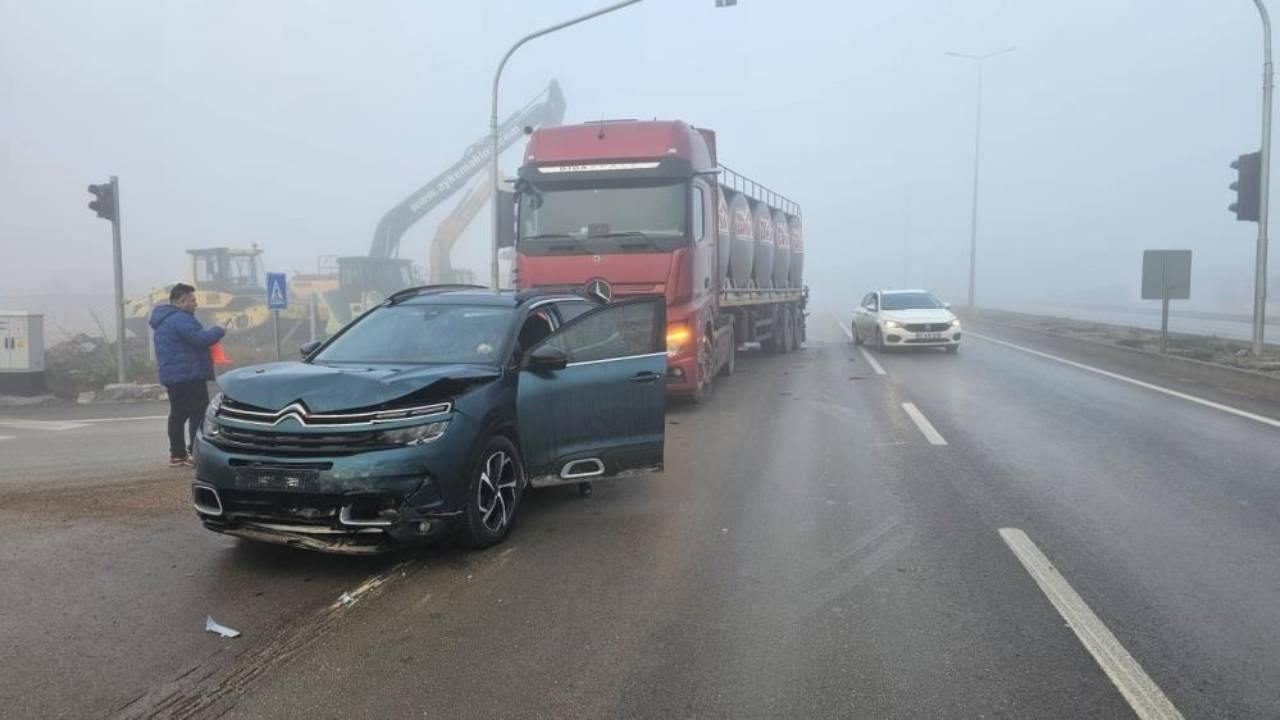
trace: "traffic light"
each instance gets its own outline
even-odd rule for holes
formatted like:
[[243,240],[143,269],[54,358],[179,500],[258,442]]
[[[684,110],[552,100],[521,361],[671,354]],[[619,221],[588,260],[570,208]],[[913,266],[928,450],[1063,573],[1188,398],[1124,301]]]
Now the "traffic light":
[[94,211],[98,217],[115,222],[116,218],[116,196],[114,184],[109,184],[89,185],[87,190],[96,198],[88,204],[88,208]]
[[1254,152],[1239,156],[1237,160],[1231,163],[1231,167],[1237,171],[1237,181],[1230,184],[1229,188],[1237,193],[1236,202],[1230,204],[1228,209],[1236,214],[1237,221],[1258,221],[1261,195],[1260,189],[1261,181],[1261,152]]

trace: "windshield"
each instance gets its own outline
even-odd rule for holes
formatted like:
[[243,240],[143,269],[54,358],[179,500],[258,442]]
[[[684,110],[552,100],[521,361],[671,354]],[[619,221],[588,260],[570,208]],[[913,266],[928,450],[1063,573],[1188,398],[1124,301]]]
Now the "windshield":
[[905,293],[884,293],[881,297],[882,304],[880,309],[885,310],[939,309],[945,305],[930,293],[920,292]]
[[513,309],[502,307],[417,304],[403,304],[378,308],[355,323],[319,352],[311,361],[319,363],[496,364],[510,325]]
[[566,189],[528,186],[520,195],[520,242],[522,252],[554,254],[670,251],[685,242],[686,184],[678,183],[643,187],[602,187]]

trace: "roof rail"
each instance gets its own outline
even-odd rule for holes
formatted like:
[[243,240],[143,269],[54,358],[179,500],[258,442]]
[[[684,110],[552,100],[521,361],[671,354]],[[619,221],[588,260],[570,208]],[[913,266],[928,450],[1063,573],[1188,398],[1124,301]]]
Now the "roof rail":
[[732,191],[742,194],[753,200],[779,209],[793,216],[802,216],[799,204],[780,194],[775,192],[751,179],[744,176],[723,165],[718,165],[722,173],[721,184]]
[[437,284],[433,285],[417,286],[403,289],[392,294],[386,300],[390,302],[395,302],[406,298],[455,290],[476,289],[489,289],[485,286],[470,284]]

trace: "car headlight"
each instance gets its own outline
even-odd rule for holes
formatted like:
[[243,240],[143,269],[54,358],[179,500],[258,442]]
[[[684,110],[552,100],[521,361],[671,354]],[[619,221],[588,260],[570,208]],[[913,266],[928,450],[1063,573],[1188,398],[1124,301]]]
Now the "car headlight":
[[959,328],[960,326],[960,321],[957,319],[953,319],[950,324],[952,328]]
[[887,320],[883,322],[886,329],[896,329],[901,327],[900,323],[892,320]]
[[221,425],[215,418],[212,411],[205,416],[201,428],[201,433],[204,438],[216,438],[220,436],[221,432]]
[[440,438],[444,433],[450,421],[445,420],[410,427],[381,431],[377,436],[379,443],[383,444],[413,446],[428,444]]

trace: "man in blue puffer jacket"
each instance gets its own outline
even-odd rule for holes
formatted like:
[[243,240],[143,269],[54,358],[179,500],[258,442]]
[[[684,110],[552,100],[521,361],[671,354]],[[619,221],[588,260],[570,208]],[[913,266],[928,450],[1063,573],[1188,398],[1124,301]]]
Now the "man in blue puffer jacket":
[[[202,421],[209,401],[207,383],[215,378],[210,348],[226,334],[223,327],[203,328],[193,314],[198,305],[193,286],[178,282],[170,291],[170,305],[155,306],[148,321],[153,331],[159,383],[165,386],[168,392],[170,408],[168,423],[171,467],[192,465],[188,449]],[[188,432],[184,438],[184,425],[189,425]]]

